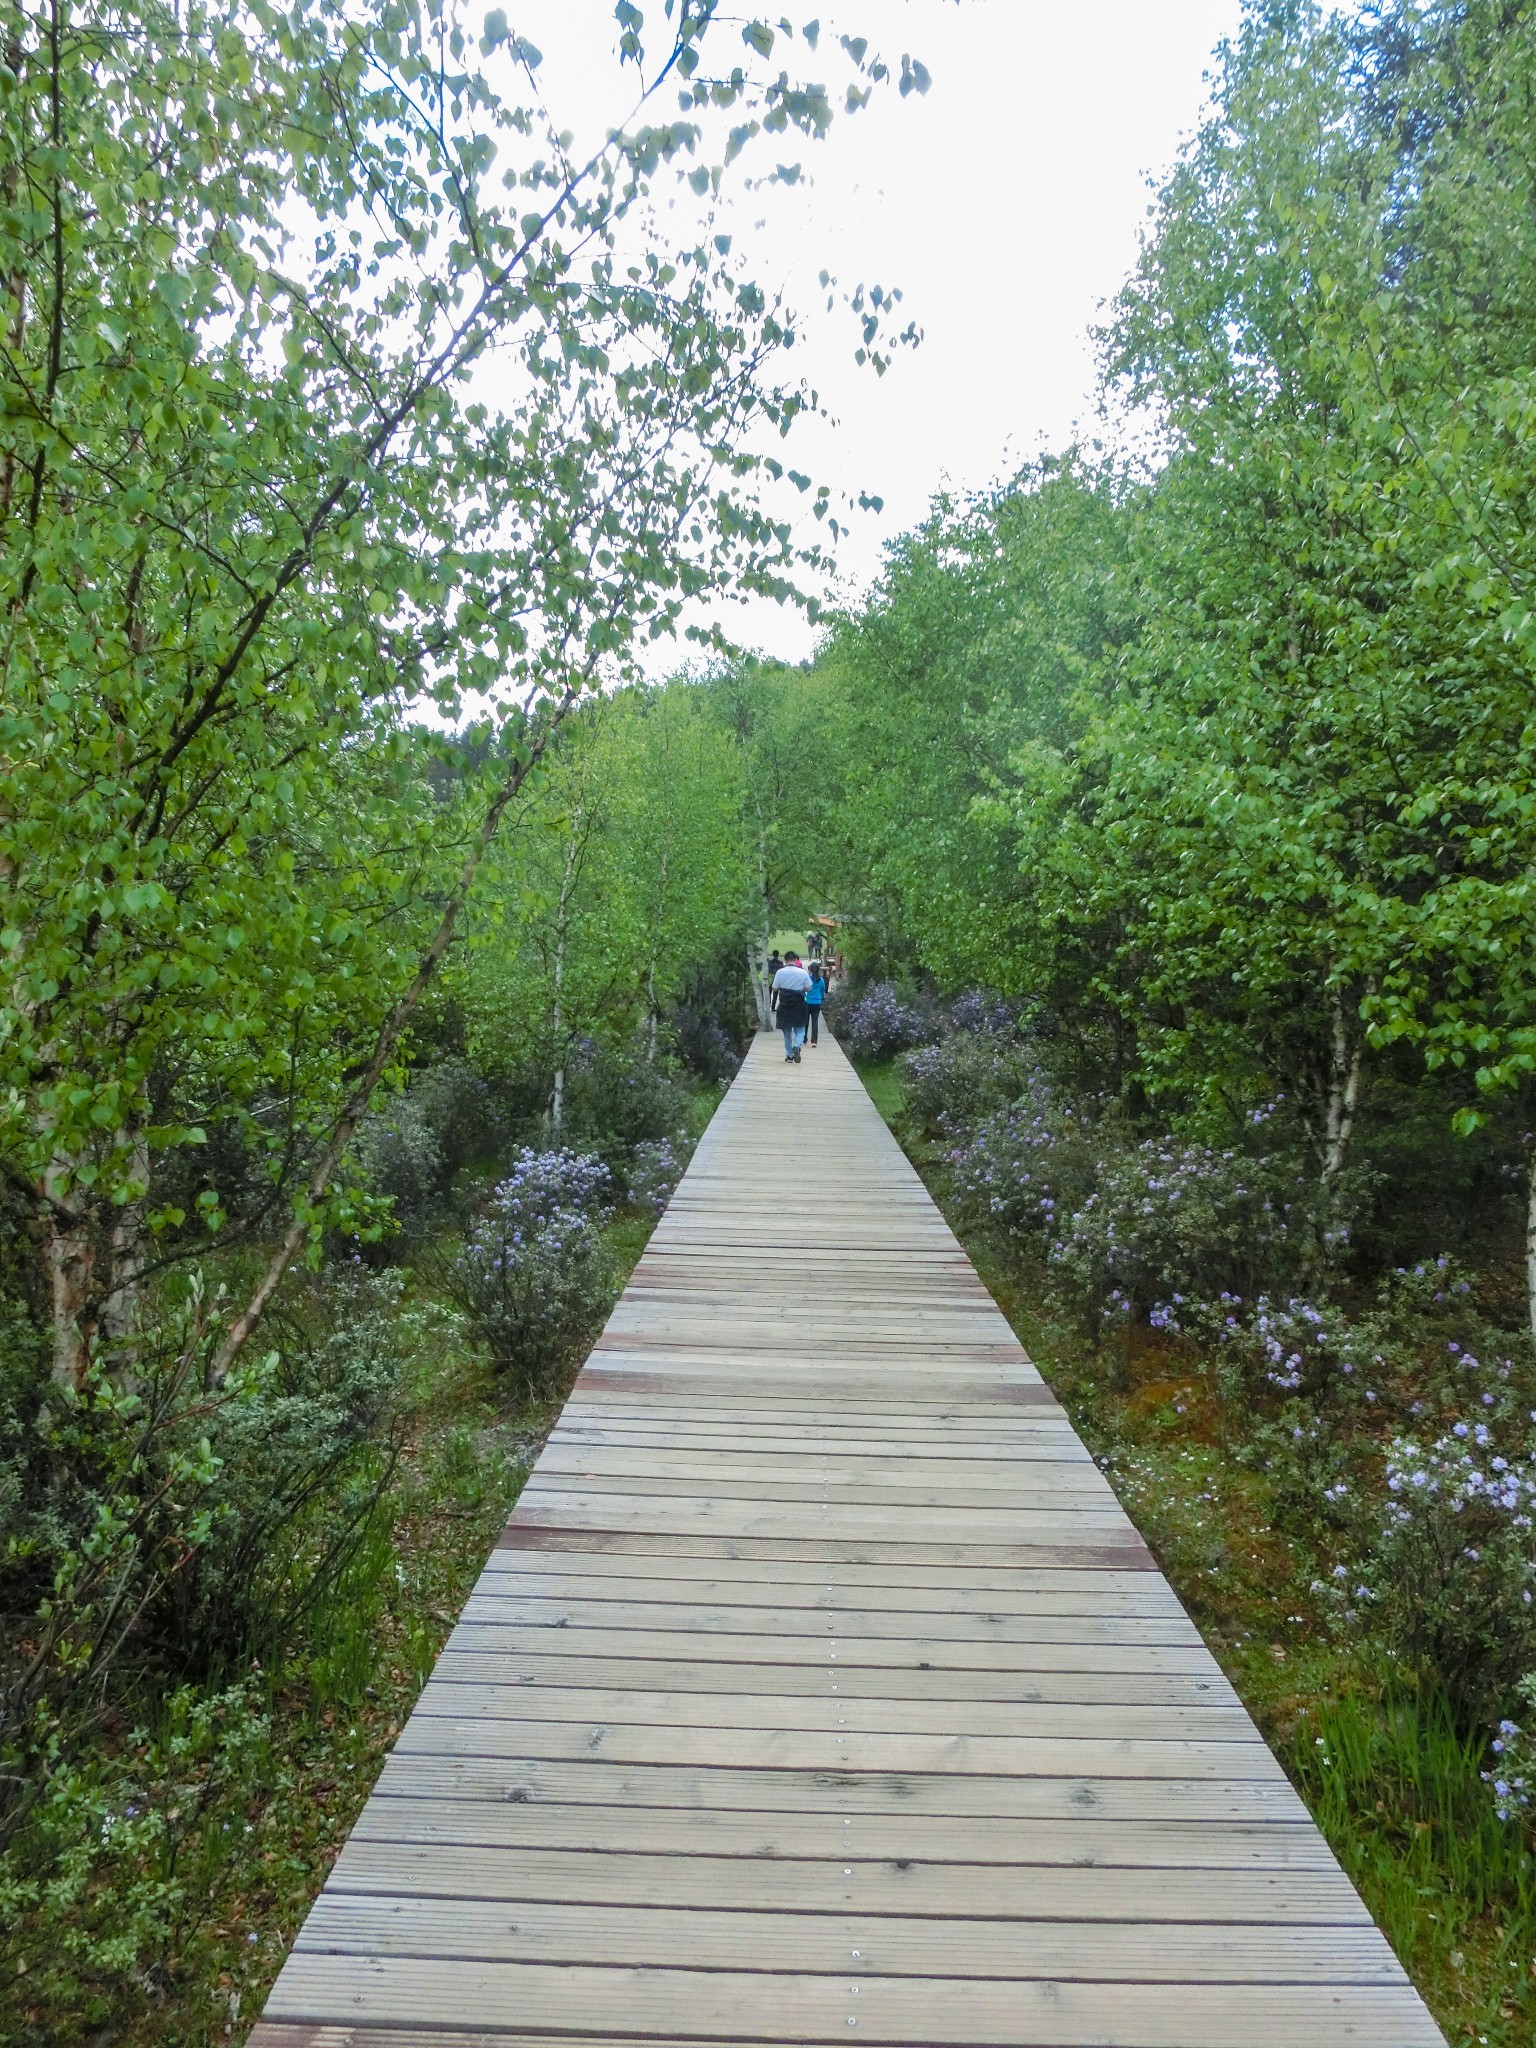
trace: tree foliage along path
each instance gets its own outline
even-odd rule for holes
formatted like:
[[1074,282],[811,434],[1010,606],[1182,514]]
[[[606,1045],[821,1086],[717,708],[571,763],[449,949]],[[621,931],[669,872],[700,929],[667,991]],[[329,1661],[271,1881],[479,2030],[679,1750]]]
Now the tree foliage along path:
[[1102,331],[1105,392],[1118,442],[1046,462],[991,499],[936,506],[929,524],[899,546],[873,602],[835,631],[821,673],[843,696],[847,898],[894,922],[946,987],[971,979],[1023,995],[1112,1038],[1111,1086],[1214,1135],[1280,1097],[1302,1122],[1341,1233],[1361,1107],[1373,1077],[1439,1076],[1416,1096],[1467,1135],[1491,1123],[1525,1158],[1530,1315],[1536,1329],[1536,1156],[1530,1140],[1536,1023],[1531,874],[1536,851],[1536,519],[1536,238],[1529,201],[1536,129],[1536,21],[1521,0],[1399,0],[1380,8],[1334,11],[1286,1],[1252,6],[1217,62],[1212,110],[1157,196],[1139,264]]
[[[799,81],[784,29],[716,20],[713,0],[668,5],[655,44],[637,6],[617,7],[621,57],[638,81],[635,112],[588,157],[576,157],[537,93],[538,53],[493,10],[481,38],[440,5],[72,8],[61,1],[10,15],[0,106],[0,384],[0,603],[4,607],[0,893],[6,973],[0,1051],[0,1164],[46,1266],[57,1380],[79,1392],[99,1362],[128,1373],[145,1275],[160,1262],[230,1238],[277,1243],[243,1308],[225,1320],[210,1372],[226,1370],[294,1255],[353,1212],[338,1162],[451,939],[487,848],[570,709],[712,589],[790,594],[810,551],[759,492],[782,467],[766,450],[811,400],[778,366],[794,327],[722,235],[670,242],[660,198],[675,176],[707,199],[738,155],[770,183],[798,171],[774,160],[782,135],[819,136],[833,114],[826,88]],[[479,773],[445,806],[428,800],[401,711],[425,696],[450,714],[477,691],[498,707]],[[264,1164],[242,1206],[216,1170],[187,1163],[216,1121]],[[849,110],[890,73],[863,41],[842,39]]]

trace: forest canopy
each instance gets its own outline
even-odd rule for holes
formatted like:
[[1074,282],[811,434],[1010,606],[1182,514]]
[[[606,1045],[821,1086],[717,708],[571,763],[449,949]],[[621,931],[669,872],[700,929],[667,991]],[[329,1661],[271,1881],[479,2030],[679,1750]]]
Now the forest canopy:
[[[1155,1115],[1219,1131],[1282,1092],[1309,1142],[1323,1196],[1343,1182],[1372,1076],[1409,1085],[1449,1131],[1503,1130],[1503,1157],[1525,1162],[1536,1044],[1531,926],[1536,410],[1532,185],[1536,44],[1527,7],[1473,4],[1333,10],[1257,5],[1220,60],[1213,111],[1159,194],[1140,262],[1100,333],[1107,403],[1155,441],[1150,462],[1113,443],[1078,447],[973,504],[943,504],[897,549],[870,604],[836,628],[818,665],[846,730],[837,814],[849,877],[943,987],[973,981],[1028,998],[1114,1047],[1104,1071]],[[1536,1206],[1531,1207],[1532,1311],[1536,1318]]]
[[[1528,0],[1253,0],[1215,61],[1208,114],[1156,191],[1135,271],[1102,316],[1098,429],[973,497],[940,496],[799,667],[745,654],[704,622],[746,593],[809,605],[838,494],[787,468],[795,423],[816,401],[794,373],[797,321],[708,211],[735,179],[771,196],[835,116],[928,84],[922,63],[807,23],[725,19],[709,0],[616,9],[622,120],[583,158],[541,102],[538,53],[495,9],[246,5],[14,10],[0,76],[0,1514],[5,1520],[0,1832],[11,1911],[35,1945],[38,2039],[60,2014],[123,2012],[157,1971],[193,1973],[192,1872],[224,1869],[215,1829],[247,1807],[280,1833],[284,1758],[367,1716],[370,1693],[407,1708],[452,1603],[421,1558],[487,1541],[525,1466],[483,1448],[512,1417],[531,1443],[767,1009],[770,950],[820,916],[845,960],[829,1022],[872,1078],[902,1090],[901,1132],[961,1228],[1126,1378],[1150,1354],[1207,1431],[1189,1452],[1291,1545],[1286,1600],[1378,1658],[1387,1722],[1405,1700],[1456,1749],[1488,1882],[1466,1911],[1491,1946],[1536,1924],[1528,1835],[1536,1781],[1536,1554],[1536,10]],[[854,295],[851,344],[883,360],[896,299]],[[313,1842],[292,1860],[296,1898],[324,1865]],[[203,1774],[196,1812],[169,1797],[178,1773]]]

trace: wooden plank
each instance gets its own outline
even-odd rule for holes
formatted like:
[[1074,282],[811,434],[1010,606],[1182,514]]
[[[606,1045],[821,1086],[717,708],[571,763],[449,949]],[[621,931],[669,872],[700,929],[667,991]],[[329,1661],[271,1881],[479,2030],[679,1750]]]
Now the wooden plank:
[[502,1586],[500,1579],[477,1587],[465,1609],[465,1620],[515,1627],[539,1626],[583,1630],[611,1628],[615,1623],[671,1633],[701,1631],[726,1637],[732,1632],[896,1643],[912,1646],[911,1663],[927,1653],[919,1645],[943,1642],[977,1644],[1115,1643],[1147,1648],[1198,1648],[1206,1665],[1213,1663],[1196,1630],[1183,1613],[1070,1613],[1009,1612],[990,1608],[953,1614],[929,1609],[908,1617],[889,1607],[866,1609],[852,1603],[829,1607],[810,1602],[799,1608],[753,1604],[749,1607],[698,1601],[680,1594],[671,1601],[594,1600],[579,1588],[540,1597]]
[[854,1911],[869,1915],[1052,1921],[1280,1927],[1301,1924],[1370,1928],[1369,1917],[1352,1889],[1330,1870],[1303,1873],[1291,1868],[1183,1870],[1173,1886],[1166,1866],[1147,1868],[923,1863],[910,1858],[868,1861],[845,1847],[835,1859],[681,1853],[489,1847],[439,1838],[424,1844],[354,1834],[335,1867],[329,1890],[375,1897],[509,1900],[821,1914]]
[[1073,1473],[1030,1486],[966,1489],[961,1478],[943,1487],[871,1483],[855,1475],[775,1482],[757,1475],[729,1470],[714,1476],[647,1480],[636,1474],[581,1473],[578,1478],[555,1471],[526,1486],[524,1496],[541,1512],[549,1501],[567,1501],[569,1486],[580,1485],[583,1501],[622,1502],[758,1502],[768,1495],[779,1508],[797,1506],[945,1511],[995,1508],[1011,1517],[1049,1515],[1052,1522],[1069,1526],[1075,1535],[1083,1528],[1119,1528],[1119,1510],[1112,1498]]
[[1131,1687],[1113,1703],[1039,1703],[1026,1695],[1012,1700],[873,1698],[823,1686],[821,1697],[799,1692],[781,1695],[767,1690],[762,1667],[753,1667],[758,1689],[664,1691],[634,1684],[604,1688],[594,1680],[575,1685],[478,1681],[441,1666],[421,1695],[417,1715],[462,1721],[621,1723],[628,1726],[833,1732],[1059,1739],[1121,1738],[1125,1740],[1255,1744],[1252,1722],[1238,1703],[1226,1700],[1159,1705],[1134,1700]]
[[825,1814],[857,1824],[859,1815],[900,1817],[903,1823],[937,1817],[960,1820],[1145,1822],[1168,1828],[1192,1824],[1310,1826],[1305,1809],[1285,1775],[1242,1781],[1103,1777],[1084,1772],[1063,1776],[1000,1777],[978,1771],[883,1771],[840,1762],[835,1769],[758,1761],[743,1764],[627,1762],[599,1749],[577,1757],[450,1755],[396,1750],[385,1762],[379,1783],[384,1792],[439,1802],[467,1799],[531,1805],[544,1799],[658,1805],[677,1810],[750,1811],[769,1805],[775,1812]]
[[[935,1456],[952,1447],[981,1448],[1000,1443],[1045,1444],[1085,1454],[1066,1417],[1038,1407],[946,1401],[936,1391],[927,1402],[846,1398],[835,1415],[817,1418],[814,1409],[797,1399],[777,1402],[743,1399],[733,1404],[692,1400],[676,1390],[585,1400],[567,1410],[557,1427],[557,1436],[589,1427],[609,1428],[638,1427],[646,1431],[675,1430],[683,1441],[694,1435],[733,1437],[738,1449],[772,1443],[782,1436],[798,1449],[809,1439],[833,1444],[850,1439],[884,1439],[905,1450],[915,1441],[934,1445]],[[752,1426],[751,1440],[739,1436],[742,1422]]]
[[[772,1498],[743,1502],[726,1498],[599,1494],[550,1486],[526,1495],[513,1519],[542,1527],[562,1526],[659,1533],[701,1531],[727,1537],[786,1537],[804,1527],[807,1518],[801,1504]],[[1131,1542],[1120,1509],[1108,1504],[1100,1509],[1068,1510],[934,1508],[922,1516],[926,1541],[935,1545],[1002,1544],[1066,1544]],[[904,1542],[912,1529],[912,1517],[901,1511],[854,1507],[839,1510],[838,1527],[844,1541]]]
[[610,1521],[615,1510],[628,1514],[636,1505],[648,1513],[669,1513],[675,1504],[689,1519],[739,1503],[751,1510],[769,1496],[778,1515],[791,1518],[796,1507],[858,1509],[893,1512],[900,1527],[907,1510],[967,1513],[994,1508],[1008,1517],[1009,1529],[1038,1534],[1041,1527],[1067,1529],[1075,1541],[1085,1532],[1116,1531],[1121,1526],[1119,1506],[1097,1490],[1075,1485],[1070,1477],[1026,1491],[999,1487],[970,1494],[960,1484],[946,1488],[863,1484],[856,1479],[777,1484],[724,1472],[713,1485],[702,1479],[658,1479],[652,1482],[634,1476],[583,1474],[578,1481],[553,1473],[525,1487],[524,1498],[533,1514],[564,1511],[574,1484],[581,1488],[577,1515]]
[[596,1719],[572,1721],[443,1718],[418,1710],[398,1738],[396,1754],[573,1760],[600,1755],[617,1763],[675,1763],[691,1761],[756,1769],[843,1770],[887,1773],[938,1772],[1005,1777],[1189,1779],[1226,1783],[1263,1782],[1283,1775],[1257,1733],[1248,1742],[1106,1737],[1012,1737],[880,1732],[752,1728],[633,1725]]
[[750,1954],[753,1968],[767,1972],[848,1973],[855,1977],[937,1977],[1156,1982],[1392,1983],[1398,1968],[1369,1921],[1340,1926],[1312,1923],[1222,1925],[1164,1921],[1119,1923],[1110,1942],[1100,1922],[874,1915],[840,1910],[782,1912],[622,1903],[483,1900],[473,1897],[374,1896],[328,1888],[298,1937],[298,1952],[502,1962],[707,1970],[728,1969]]
[[[335,2008],[350,2028],[455,2026],[520,2032],[525,2041],[564,2031],[595,2039],[816,2044],[846,2039],[850,2019],[858,2023],[861,2039],[930,2048],[1001,2048],[1017,2042],[1040,2048],[1229,2048],[1238,2042],[1278,2048],[1444,2048],[1439,2033],[1407,1986],[1286,1984],[1116,1984],[1043,1979],[1002,1981],[831,1976],[734,1971],[610,1968],[324,1955],[297,1948],[286,1963],[267,2008],[272,2018],[311,2021]],[[252,2048],[270,2048],[257,2034]]]
[[1091,1462],[1080,1458],[1044,1460],[1009,1457],[1000,1450],[965,1458],[930,1459],[890,1453],[854,1455],[812,1448],[764,1457],[743,1449],[730,1456],[704,1450],[642,1450],[622,1445],[592,1445],[562,1437],[551,1441],[540,1461],[540,1474],[640,1481],[705,1481],[713,1491],[727,1480],[732,1486],[777,1491],[785,1486],[930,1486],[946,1492],[961,1488],[969,1497],[984,1499],[996,1492],[1015,1499],[1068,1486],[1100,1500],[1110,1496],[1109,1486]]
[[[796,1069],[755,1047],[657,1228],[276,1985],[252,2048],[547,2048],[560,2040],[718,2048],[865,2039],[894,2048],[1421,2048],[1439,2039],[1421,2003],[1124,1512],[831,1042]],[[763,1199],[761,1164],[793,1116],[814,1117],[822,1169],[793,1208]],[[820,1307],[814,1348],[797,1349],[795,1296],[808,1289]]]
[[[672,1659],[696,1658],[706,1653],[717,1661],[759,1662],[765,1658],[829,1668],[843,1662],[874,1668],[1030,1673],[1038,1671],[1177,1672],[1214,1679],[1217,1670],[1202,1644],[1186,1640],[1144,1641],[1107,1623],[1098,1641],[1081,1641],[1086,1624],[1057,1624],[1068,1631],[1066,1640],[1048,1640],[1049,1624],[1041,1620],[1038,1635],[1022,1641],[966,1633],[956,1625],[950,1636],[832,1635],[828,1632],[728,1634],[722,1629],[652,1629],[645,1645],[654,1656]],[[564,1655],[621,1656],[630,1643],[622,1629],[584,1629],[574,1622],[564,1627],[553,1617],[541,1627],[524,1627],[476,1618],[461,1622],[450,1637],[450,1648],[515,1657],[558,1645]],[[1168,1639],[1175,1635],[1172,1625],[1158,1631]]]
[[[1286,1823],[1272,1814],[1243,1821],[1161,1817],[1157,1819],[1029,1818],[878,1811],[776,1810],[651,1803],[640,1797],[609,1805],[573,1796],[594,1784],[614,1797],[628,1780],[603,1766],[523,1766],[537,1782],[525,1799],[447,1797],[441,1771],[404,1762],[390,1767],[353,1831],[352,1843],[435,1844],[571,1855],[599,1852],[688,1862],[746,1862],[763,1874],[778,1866],[819,1860],[905,1875],[918,1868],[937,1884],[949,1868],[989,1871],[988,1883],[1004,1884],[1038,1870],[1088,1873],[1069,1882],[1078,1917],[1090,1916],[1088,1901],[1099,1893],[1093,1869],[1258,1872],[1267,1878],[1308,1871],[1352,1914],[1365,1912],[1313,1829],[1299,1813]],[[1165,1910],[1181,1910],[1202,1893],[1181,1883],[1158,1890]],[[761,1777],[749,1791],[767,1797]],[[1314,1894],[1304,1885],[1294,1894],[1298,1901]],[[408,1788],[423,1777],[422,1797]]]
[[[948,1459],[972,1463],[978,1454],[998,1456],[1009,1470],[1032,1464],[1079,1467],[1093,1462],[1067,1428],[1032,1423],[1027,1430],[1008,1432],[980,1425],[972,1436],[964,1436],[950,1418],[927,1415],[898,1430],[896,1417],[842,1429],[813,1430],[808,1424],[798,1432],[739,1416],[708,1423],[665,1422],[656,1418],[563,1422],[549,1441],[561,1450],[586,1446],[632,1451],[697,1452],[729,1460],[753,1455],[801,1457],[814,1445],[850,1458],[911,1456],[914,1446],[925,1447],[932,1463]],[[933,1441],[938,1425],[943,1431],[937,1444]]]
[[[1026,2040],[1036,2048],[1164,2048],[1227,2048],[1234,2037],[1219,2031],[1219,2014],[1207,2013],[1199,2000],[1187,2023],[1181,2016],[1181,1993],[1150,1987],[1144,2016],[1124,2032],[1108,2031],[1077,2009],[1074,1991],[1066,1992],[1068,2011],[1056,2000],[1048,2013],[1027,2012],[1028,2032],[997,2037],[1010,2042]],[[1380,2029],[1360,2029],[1360,2014],[1370,2012],[1371,1993],[1352,1990],[1320,1991],[1277,2012],[1269,2000],[1253,2006],[1255,2023],[1265,2031],[1240,2037],[1247,2044],[1262,2041],[1262,2048],[1409,2048],[1440,2040],[1439,2034],[1402,2036]],[[250,2037],[251,2048],[550,2048],[551,2034],[530,2034],[516,2029],[414,2028],[408,2025],[294,2024],[268,2021],[259,2024]],[[631,2048],[640,2036],[587,2029],[578,2036],[584,2048]],[[829,2044],[859,2037],[836,2032],[798,2037],[810,2048],[829,2048]],[[687,2048],[736,2048],[736,2044],[689,2034]]]
[[966,1603],[999,1612],[1032,1612],[1031,1599],[1069,1596],[1097,1612],[1099,1592],[1106,1602],[1125,1597],[1161,1601],[1182,1615],[1183,1609],[1166,1580],[1137,1568],[1119,1572],[1073,1568],[989,1569],[979,1562],[964,1568],[925,1568],[848,1564],[831,1576],[810,1563],[765,1562],[757,1558],[714,1559],[679,1553],[647,1562],[646,1573],[665,1573],[663,1580],[641,1574],[639,1557],[624,1563],[603,1552],[562,1547],[545,1553],[528,1546],[491,1552],[479,1588],[495,1580],[552,1579],[567,1593],[581,1580],[599,1580],[621,1589],[631,1584],[665,1584],[682,1600],[727,1598],[747,1599],[756,1604],[781,1605],[789,1587],[810,1608],[825,1595],[832,1605],[905,1607],[904,1594],[909,1594],[912,1612],[967,1612]]
[[835,1684],[821,1667],[775,1663],[689,1662],[644,1658],[595,1659],[536,1654],[510,1659],[500,1655],[482,1656],[448,1649],[440,1659],[436,1675],[452,1683],[498,1684],[523,1689],[559,1685],[609,1692],[616,1687],[705,1694],[769,1692],[776,1696],[842,1697],[909,1702],[1030,1702],[1072,1706],[1126,1703],[1141,1707],[1235,1703],[1236,1695],[1224,1680],[1165,1673],[1062,1673],[1033,1671],[1025,1675],[839,1665]]
[[[1152,1573],[1156,1562],[1135,1536],[1115,1535],[1113,1541],[1021,1541],[968,1546],[954,1541],[931,1542],[802,1534],[794,1536],[703,1534],[684,1529],[632,1529],[536,1520],[532,1513],[516,1513],[498,1541],[498,1549],[572,1547],[635,1556],[682,1555],[720,1560],[753,1557],[763,1560],[839,1565],[848,1564],[908,1565],[917,1568],[957,1566],[973,1558],[980,1569],[1101,1568],[1118,1572],[1138,1565]],[[817,1515],[817,1528],[841,1528],[842,1520]]]
[[831,1583],[811,1568],[755,1567],[751,1561],[668,1560],[665,1576],[616,1574],[612,1560],[601,1553],[557,1552],[545,1557],[529,1551],[494,1552],[471,1598],[580,1600],[595,1609],[638,1602],[662,1607],[782,1608],[791,1585],[804,1613],[814,1617],[851,1610],[917,1617],[990,1614],[1024,1617],[1143,1617],[1150,1621],[1187,1617],[1164,1580],[1140,1573],[1127,1574],[1124,1587],[1099,1586],[1110,1574],[1078,1572],[1057,1573],[1057,1584],[1039,1586],[1043,1572],[1030,1573],[1016,1584],[977,1588],[962,1584],[922,1583],[938,1575],[862,1571],[857,1578],[846,1569]]

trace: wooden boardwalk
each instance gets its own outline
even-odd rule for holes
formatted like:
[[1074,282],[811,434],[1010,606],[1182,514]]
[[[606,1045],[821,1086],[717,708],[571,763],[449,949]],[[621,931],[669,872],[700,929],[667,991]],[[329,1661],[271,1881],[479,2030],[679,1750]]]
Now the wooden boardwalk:
[[1429,2048],[1442,2038],[1166,1582],[833,1042],[786,1068],[777,1038],[759,1037],[581,1376],[513,1517],[276,1983],[253,2048],[533,2048],[531,2044],[1033,2044],[1033,2048]]

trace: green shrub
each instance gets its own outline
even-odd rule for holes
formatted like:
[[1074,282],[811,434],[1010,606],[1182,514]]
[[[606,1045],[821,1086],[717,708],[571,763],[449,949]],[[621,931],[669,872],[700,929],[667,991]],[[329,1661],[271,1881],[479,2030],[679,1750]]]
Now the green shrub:
[[127,1978],[154,1986],[164,1960],[205,1911],[209,1883],[228,1855],[230,1834],[242,1831],[245,1803],[268,1779],[271,1729],[259,1686],[247,1682],[213,1694],[182,1686],[167,1695],[150,1724],[132,1731],[118,1747],[95,1750],[83,1760],[54,1755],[45,1785],[0,1855],[0,1922],[29,1959],[26,2002],[72,2016],[81,2031],[109,2019],[115,1994]]
[[146,1620],[182,1668],[216,1672],[251,1654],[267,1657],[286,1649],[323,1614],[334,1613],[359,1558],[377,1538],[377,1523],[399,1451],[412,1366],[453,1340],[451,1311],[406,1303],[404,1273],[350,1263],[326,1270],[282,1326],[283,1348],[245,1366],[230,1382],[206,1419],[207,1441],[216,1467],[200,1495],[208,1531],[184,1569],[173,1575]]
[[960,1031],[944,1040],[903,1053],[898,1063],[906,1112],[923,1135],[964,1134],[985,1117],[1021,1099],[1037,1079],[1036,1062],[1028,1045],[1005,1035]]
[[354,1145],[355,1164],[369,1192],[389,1198],[396,1222],[408,1236],[429,1227],[447,1207],[454,1179],[464,1168],[493,1156],[504,1137],[505,1121],[492,1086],[464,1060],[446,1059],[418,1071],[400,1098],[364,1121]]
[[639,1144],[668,1138],[691,1123],[692,1097],[686,1084],[663,1065],[623,1052],[592,1048],[586,1057],[573,1062],[569,1078],[564,1135],[569,1145],[599,1156],[617,1181],[623,1182],[629,1162]]
[[373,1274],[359,1264],[312,1279],[300,1308],[273,1327],[284,1348],[250,1356],[219,1386],[207,1382],[208,1321],[196,1286],[139,1334],[134,1381],[115,1381],[98,1367],[76,1399],[20,1370],[29,1422],[6,1470],[11,1507],[0,1571],[0,1597],[9,1620],[0,1693],[0,1825],[15,1824],[35,1802],[44,1779],[89,1739],[104,1702],[149,1669],[220,1684],[254,1655],[292,1655],[306,1627],[322,1632],[377,1532],[405,1414],[400,1390],[414,1359],[443,1349],[445,1314],[404,1308],[399,1273]]
[[611,1175],[598,1157],[561,1150],[538,1153],[524,1148],[475,1221],[445,1278],[476,1334],[489,1347],[497,1365],[531,1390],[539,1389],[552,1366],[611,1302],[613,1277],[601,1230]]

